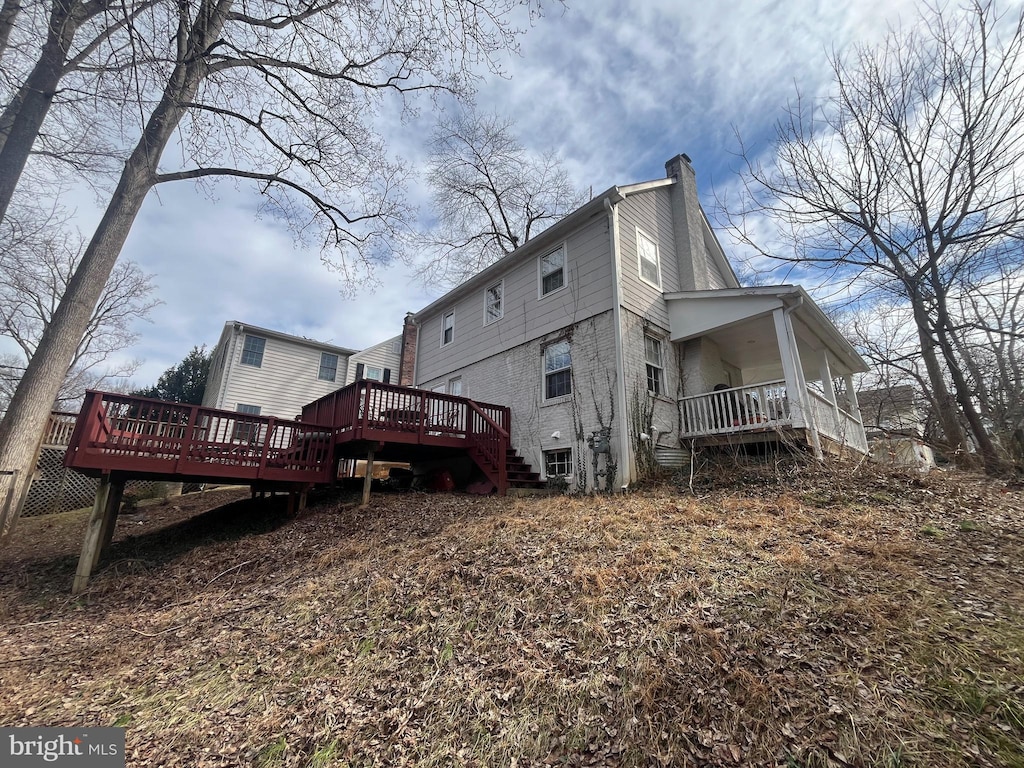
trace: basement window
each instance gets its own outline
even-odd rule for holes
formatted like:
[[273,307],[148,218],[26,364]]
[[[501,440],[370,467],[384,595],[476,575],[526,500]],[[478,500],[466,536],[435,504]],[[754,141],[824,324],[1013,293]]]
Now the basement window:
[[545,475],[546,478],[558,477],[566,477],[572,475],[572,450],[568,449],[562,449],[548,450],[543,452],[544,459]]

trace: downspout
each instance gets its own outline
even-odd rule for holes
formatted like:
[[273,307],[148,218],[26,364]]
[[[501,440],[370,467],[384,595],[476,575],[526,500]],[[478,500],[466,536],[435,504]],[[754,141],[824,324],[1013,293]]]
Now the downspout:
[[621,256],[618,232],[618,213],[617,204],[624,199],[616,190],[613,195],[604,199],[603,204],[609,215],[609,228],[612,258],[613,319],[617,385],[615,393],[619,443],[621,486],[624,490],[633,480],[633,458],[627,431],[626,405],[627,401],[622,333],[622,289],[620,280],[621,268]]
[[800,388],[800,401],[803,405],[805,417],[811,439],[811,445],[816,458],[820,460],[824,456],[813,410],[810,406],[810,396],[797,349],[797,341],[790,316],[793,312],[801,307],[803,303],[803,294],[798,293],[779,297],[784,300],[795,296],[797,302],[784,308],[783,312],[787,332],[792,342],[792,350],[794,354],[793,364]]

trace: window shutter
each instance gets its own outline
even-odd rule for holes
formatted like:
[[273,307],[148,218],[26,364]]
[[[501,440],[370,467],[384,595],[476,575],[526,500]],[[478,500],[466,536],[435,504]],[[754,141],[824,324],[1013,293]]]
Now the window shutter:
[[384,384],[390,383],[391,370],[387,368],[383,368],[383,378],[382,380]]
[[364,363],[357,363],[356,367],[355,378],[356,381],[363,379],[364,373]]

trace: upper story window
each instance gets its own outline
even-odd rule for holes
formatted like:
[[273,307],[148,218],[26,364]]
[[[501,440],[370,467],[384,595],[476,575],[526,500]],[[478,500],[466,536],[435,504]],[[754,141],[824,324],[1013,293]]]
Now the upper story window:
[[640,275],[643,280],[660,289],[661,285],[659,253],[657,243],[637,228],[637,249]]
[[546,400],[572,394],[570,342],[566,340],[552,344],[544,349],[544,397]]
[[444,315],[442,319],[441,332],[441,346],[447,345],[453,341],[454,335],[454,312],[449,312]]
[[565,286],[565,252],[561,245],[558,248],[540,257],[539,267],[540,271],[540,288],[541,298]]
[[338,364],[338,355],[329,353],[321,353],[320,363],[318,375],[318,379],[332,382],[336,381]]
[[485,302],[484,325],[497,321],[503,317],[503,282],[499,282],[485,290]]
[[363,378],[378,381],[383,381],[383,370],[381,367],[369,366],[365,366]]
[[663,381],[662,344],[660,339],[645,335],[644,336],[647,382],[647,388],[650,393],[656,395],[662,394],[664,386]]
[[246,335],[240,360],[241,364],[253,366],[257,367],[261,367],[264,354],[266,339],[256,336]]

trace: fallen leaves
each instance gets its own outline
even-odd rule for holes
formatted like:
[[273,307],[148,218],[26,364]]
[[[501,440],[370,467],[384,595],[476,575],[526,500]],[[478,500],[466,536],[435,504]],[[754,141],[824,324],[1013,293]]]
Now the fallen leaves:
[[[232,766],[505,765],[998,765],[1024,761],[1024,661],[1021,495],[979,478],[951,475],[924,478],[837,468],[815,473],[797,465],[781,485],[746,467],[702,488],[699,502],[668,486],[617,498],[494,499],[453,495],[378,495],[366,511],[339,502],[323,503],[295,521],[272,503],[244,502],[195,518],[196,509],[149,511],[146,526],[119,526],[116,544],[81,605],[66,599],[79,531],[29,547],[33,521],[24,521],[16,547],[5,552],[0,655],[0,723],[126,725],[132,765]],[[927,524],[940,535],[921,536]]]

